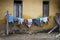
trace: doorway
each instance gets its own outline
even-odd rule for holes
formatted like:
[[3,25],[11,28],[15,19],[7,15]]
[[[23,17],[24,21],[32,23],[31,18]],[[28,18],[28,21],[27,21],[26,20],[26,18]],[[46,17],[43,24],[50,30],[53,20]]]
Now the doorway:
[[14,17],[18,17],[21,18],[22,16],[22,1],[14,1]]
[[48,17],[49,15],[49,1],[43,1],[43,17]]

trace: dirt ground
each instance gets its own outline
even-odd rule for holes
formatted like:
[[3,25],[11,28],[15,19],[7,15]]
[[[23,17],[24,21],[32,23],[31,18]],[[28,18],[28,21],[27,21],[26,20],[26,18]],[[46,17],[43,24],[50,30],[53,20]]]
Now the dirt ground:
[[39,33],[35,34],[15,34],[7,36],[1,37],[0,36],[0,40],[60,40],[60,37],[56,38],[55,37],[56,34],[54,33],[50,34],[44,33]]

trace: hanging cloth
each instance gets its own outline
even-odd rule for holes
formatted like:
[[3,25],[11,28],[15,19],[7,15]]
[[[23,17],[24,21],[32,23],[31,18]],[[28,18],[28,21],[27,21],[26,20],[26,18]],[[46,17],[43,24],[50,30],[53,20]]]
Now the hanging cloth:
[[40,26],[40,18],[35,18],[37,19],[33,19],[33,23],[37,26]]
[[22,24],[24,21],[24,19],[22,18],[18,18],[18,24]]
[[28,21],[27,26],[30,28],[32,24],[32,19],[27,19]]
[[8,22],[12,22],[13,24],[14,21],[12,16],[10,15],[8,15],[7,20],[8,18]]
[[48,17],[43,17],[43,22],[46,23],[48,22]]

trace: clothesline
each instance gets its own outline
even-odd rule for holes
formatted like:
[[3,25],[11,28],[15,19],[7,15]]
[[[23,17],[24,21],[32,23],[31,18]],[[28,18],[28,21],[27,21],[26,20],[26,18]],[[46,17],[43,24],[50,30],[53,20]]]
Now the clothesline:
[[48,21],[48,17],[39,18],[31,19],[27,19],[14,17],[10,15],[9,14],[7,20],[8,18],[8,22],[13,22],[17,20],[18,20],[18,24],[22,24],[24,21],[25,20],[26,21],[28,26],[30,27],[32,24],[33,23],[37,23],[35,24],[40,25],[41,22],[47,23]]
[[6,32],[7,30],[6,34],[7,32],[7,36],[9,32],[8,27],[9,26],[8,23],[15,23],[13,22],[18,21],[18,24],[22,24],[24,21],[29,28],[31,27],[33,23],[37,26],[41,26],[41,25],[43,22],[46,23],[48,22],[48,17],[37,18],[31,19],[27,19],[14,17],[8,14],[8,10],[7,13],[7,28]]
[[[8,22],[12,22],[18,20],[20,22],[21,20],[21,22],[25,19],[23,18],[12,17],[10,14],[8,17]],[[44,17],[42,18],[35,18],[36,21],[40,21],[41,22],[42,21],[46,23],[48,21],[48,17]],[[31,21],[33,19],[27,19],[25,20],[30,20]]]

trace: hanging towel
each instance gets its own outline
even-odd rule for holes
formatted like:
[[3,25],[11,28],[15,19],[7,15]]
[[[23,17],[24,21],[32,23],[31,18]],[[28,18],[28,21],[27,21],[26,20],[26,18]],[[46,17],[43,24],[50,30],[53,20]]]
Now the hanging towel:
[[23,18],[18,18],[18,24],[22,23],[21,24],[25,21],[24,20]]
[[43,20],[43,22],[47,23],[46,22],[48,21],[48,17],[44,17]]
[[32,24],[32,19],[28,19],[27,27],[28,26],[30,28]]
[[10,15],[8,15],[7,20],[8,18],[8,22],[12,22],[13,24],[14,20],[13,22],[13,17]]

